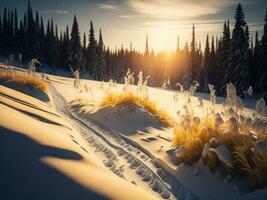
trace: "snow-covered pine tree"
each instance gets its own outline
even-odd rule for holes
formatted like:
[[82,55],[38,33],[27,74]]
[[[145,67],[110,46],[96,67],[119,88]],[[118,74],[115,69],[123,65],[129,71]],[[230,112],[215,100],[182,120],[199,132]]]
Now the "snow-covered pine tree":
[[80,34],[77,20],[76,15],[74,15],[73,26],[72,25],[71,37],[69,46],[69,50],[68,65],[71,70],[72,68],[74,72],[76,70],[85,71],[85,56],[83,55],[81,43]]
[[226,73],[226,82],[231,82],[237,89],[238,94],[242,94],[242,91],[246,89],[249,85],[248,75],[249,65],[249,49],[248,32],[247,25],[245,21],[245,14],[241,5],[242,4],[238,4],[235,15],[235,24],[232,35],[231,42],[229,61],[229,67]]

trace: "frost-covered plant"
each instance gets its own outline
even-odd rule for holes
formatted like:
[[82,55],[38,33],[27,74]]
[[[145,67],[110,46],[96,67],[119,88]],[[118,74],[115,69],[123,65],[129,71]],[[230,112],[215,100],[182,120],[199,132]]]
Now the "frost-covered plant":
[[184,88],[183,85],[179,84],[181,83],[176,83],[176,87],[177,85],[180,89],[180,93],[183,93],[184,92]]
[[143,75],[142,71],[140,71],[137,77],[138,77],[137,88],[137,95],[140,96],[141,96],[142,92],[143,84]]
[[244,94],[247,95],[250,99],[253,93],[253,87],[251,86],[250,85],[247,91],[243,91]]
[[128,68],[126,75],[124,77],[124,84],[123,91],[126,92],[130,92],[130,85],[133,84],[134,84],[134,72],[131,72],[130,68]]
[[240,111],[242,111],[244,106],[243,107],[243,103],[240,97],[238,97],[236,93],[236,89],[233,85],[232,83],[228,84],[227,83],[227,87],[226,89],[227,95],[225,104],[229,107],[233,107],[235,108],[237,113]]
[[265,102],[263,98],[262,98],[256,102],[256,107],[255,109],[257,113],[259,116],[263,116],[263,117],[267,116],[267,108]]
[[183,86],[179,83],[176,83],[176,87],[178,87],[178,92],[176,93],[174,93],[173,97],[175,102],[179,101],[178,100],[179,92],[182,94],[184,94],[184,90]]
[[74,82],[74,86],[75,96],[76,96],[83,91],[83,90],[80,78],[80,72],[77,70],[76,69],[74,73],[73,71],[74,79],[75,77]]
[[34,74],[36,70],[36,66],[39,65],[41,65],[39,61],[36,59],[32,59],[28,64],[27,69],[28,67],[28,74]]
[[148,81],[150,78],[150,76],[148,75],[143,83],[143,98],[148,98],[148,89],[147,84],[148,86]]
[[169,89],[168,88],[167,81],[166,83],[165,79],[162,85],[162,88],[165,90]]
[[200,97],[198,97],[199,105],[199,106],[202,110],[202,111],[203,117],[205,112],[205,111],[203,99]]
[[162,88],[166,90],[171,89],[171,84],[169,76],[168,79],[163,81]]
[[194,96],[194,94],[199,86],[199,83],[197,81],[193,81],[193,85],[191,85],[189,91],[190,89],[190,95],[193,96]]
[[213,85],[209,84],[208,87],[209,87],[210,95],[210,101],[212,104],[214,112],[215,110],[216,100],[216,96],[215,92],[216,92]]
[[143,80],[143,74],[141,70],[138,75],[138,79],[136,91],[137,95],[142,98],[148,98],[148,89],[147,87],[149,78],[151,77],[149,76],[148,75],[144,81]]

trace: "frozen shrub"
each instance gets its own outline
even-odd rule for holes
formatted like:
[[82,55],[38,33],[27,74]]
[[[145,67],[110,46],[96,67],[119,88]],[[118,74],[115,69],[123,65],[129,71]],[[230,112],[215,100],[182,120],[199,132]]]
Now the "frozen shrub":
[[256,107],[255,109],[258,115],[263,116],[267,116],[267,108],[265,102],[263,98],[262,98],[256,102]]
[[213,108],[214,112],[215,111],[216,99],[215,91],[214,86],[209,84],[208,86],[210,91],[210,100],[212,104]]

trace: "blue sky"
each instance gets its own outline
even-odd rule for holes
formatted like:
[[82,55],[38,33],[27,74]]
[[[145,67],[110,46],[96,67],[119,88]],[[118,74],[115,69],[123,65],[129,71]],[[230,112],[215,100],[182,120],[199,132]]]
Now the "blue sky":
[[[192,24],[195,23],[197,36],[197,40],[201,41],[204,45],[206,34],[216,35],[220,35],[222,31],[223,20],[230,19],[233,23],[233,18],[236,6],[240,2],[244,7],[246,14],[246,19],[250,26],[252,36],[256,30],[261,32],[263,28],[263,23],[265,11],[267,7],[267,0],[222,0],[218,1],[214,0],[97,0],[31,0],[33,8],[39,10],[40,14],[46,19],[53,18],[55,23],[61,28],[65,27],[67,24],[71,27],[73,19],[73,14],[77,15],[79,26],[81,33],[86,32],[87,35],[91,19],[93,20],[97,35],[101,26],[105,44],[113,49],[122,45],[128,48],[132,40],[133,47],[139,50],[143,50],[145,45],[145,38],[147,34],[149,38],[149,46],[156,51],[165,50],[171,50],[176,48],[177,37],[179,34],[181,46],[183,46],[185,41],[191,41]],[[27,9],[27,0],[0,0],[0,10],[4,7],[13,8],[17,8],[20,15]]]

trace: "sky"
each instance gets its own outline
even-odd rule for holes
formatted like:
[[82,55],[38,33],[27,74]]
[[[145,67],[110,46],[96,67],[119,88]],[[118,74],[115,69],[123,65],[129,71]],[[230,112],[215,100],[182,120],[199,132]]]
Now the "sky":
[[[179,35],[180,47],[183,47],[185,42],[191,40],[192,36],[192,24],[195,24],[196,30],[196,39],[204,44],[205,39],[207,34],[217,36],[221,35],[224,21],[229,19],[233,27],[235,9],[238,3],[241,3],[246,13],[246,20],[250,26],[251,36],[253,36],[257,30],[261,34],[263,29],[264,17],[267,6],[267,0],[31,0],[33,10],[37,9],[44,19],[53,18],[54,22],[58,25],[59,29],[65,29],[66,25],[72,26],[74,13],[77,15],[81,36],[84,32],[88,35],[90,23],[90,19],[93,21],[97,37],[101,27],[105,45],[112,49],[119,48],[123,45],[125,48],[129,48],[131,42],[134,49],[143,51],[145,47],[145,39],[147,34],[149,42],[149,47],[156,52],[164,50],[175,50],[177,46],[177,39]],[[26,11],[27,5],[27,0],[0,0],[0,8],[2,11],[4,7],[11,8],[17,8],[20,16]]]

